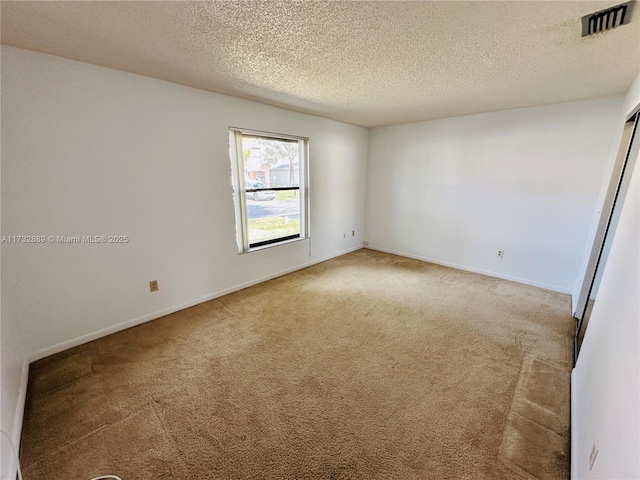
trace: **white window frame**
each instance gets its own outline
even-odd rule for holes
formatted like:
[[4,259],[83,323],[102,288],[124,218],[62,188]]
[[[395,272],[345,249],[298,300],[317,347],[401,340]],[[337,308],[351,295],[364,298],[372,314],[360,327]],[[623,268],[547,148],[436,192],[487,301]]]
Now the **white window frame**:
[[[308,153],[309,138],[283,134],[229,127],[229,138],[236,225],[236,238],[239,254],[246,253],[309,238],[309,208]],[[276,140],[297,141],[299,150],[299,176],[298,187],[268,187],[264,190],[298,190],[300,202],[300,234],[294,237],[288,236],[250,245],[249,238],[248,218],[247,211],[247,188],[245,183],[244,158],[242,150],[242,135],[260,137]]]

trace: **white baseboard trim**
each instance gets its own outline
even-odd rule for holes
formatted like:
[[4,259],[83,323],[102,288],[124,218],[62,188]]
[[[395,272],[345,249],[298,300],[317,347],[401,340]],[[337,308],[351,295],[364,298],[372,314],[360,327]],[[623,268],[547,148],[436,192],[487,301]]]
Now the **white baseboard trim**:
[[575,368],[571,371],[570,392],[570,463],[570,479],[572,480],[576,478],[577,446],[576,417],[576,406],[575,383]]
[[26,403],[26,397],[28,384],[29,368],[30,362],[27,358],[22,364],[20,383],[20,388],[16,402],[16,406],[14,418],[13,420],[12,431],[7,433],[11,435],[11,439],[17,452],[19,452],[20,441],[23,421],[23,416]]
[[427,257],[420,256],[376,246],[368,244],[365,248],[401,256],[461,270],[511,281],[541,288],[565,294],[569,294],[572,292],[569,289],[555,285],[503,274],[487,270],[466,266]]
[[361,244],[354,247],[352,247],[342,251],[336,255],[331,255],[310,261],[306,266],[310,266],[339,257],[343,255],[357,251],[366,248]]

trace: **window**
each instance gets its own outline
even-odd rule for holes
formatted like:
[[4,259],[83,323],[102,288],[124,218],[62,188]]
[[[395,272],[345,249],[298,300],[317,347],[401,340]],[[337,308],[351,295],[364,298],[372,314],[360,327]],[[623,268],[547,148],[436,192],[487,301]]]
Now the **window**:
[[230,150],[236,219],[236,226],[238,249],[240,253],[247,252],[251,250],[307,237],[308,233],[307,169],[307,139],[291,136],[234,129],[230,129]]

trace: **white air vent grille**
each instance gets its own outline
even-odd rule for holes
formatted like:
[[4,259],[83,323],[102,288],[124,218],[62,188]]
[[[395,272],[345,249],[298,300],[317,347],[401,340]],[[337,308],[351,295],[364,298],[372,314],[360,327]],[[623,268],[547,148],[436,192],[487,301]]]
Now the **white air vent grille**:
[[594,35],[617,27],[629,23],[633,6],[633,2],[629,2],[604,10],[582,17],[582,37]]

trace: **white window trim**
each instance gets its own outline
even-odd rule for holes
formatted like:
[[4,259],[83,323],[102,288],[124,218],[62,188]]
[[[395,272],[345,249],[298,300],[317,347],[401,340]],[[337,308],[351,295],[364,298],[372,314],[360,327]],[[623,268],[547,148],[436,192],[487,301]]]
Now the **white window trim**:
[[[229,132],[230,149],[236,225],[236,240],[239,254],[243,254],[310,238],[309,219],[309,180],[308,169],[309,139],[305,137],[230,127]],[[242,145],[241,135],[248,135],[280,140],[298,141],[299,151],[299,186],[298,190],[300,197],[300,235],[296,238],[288,238],[265,245],[251,246],[249,240],[245,177],[244,172]]]

